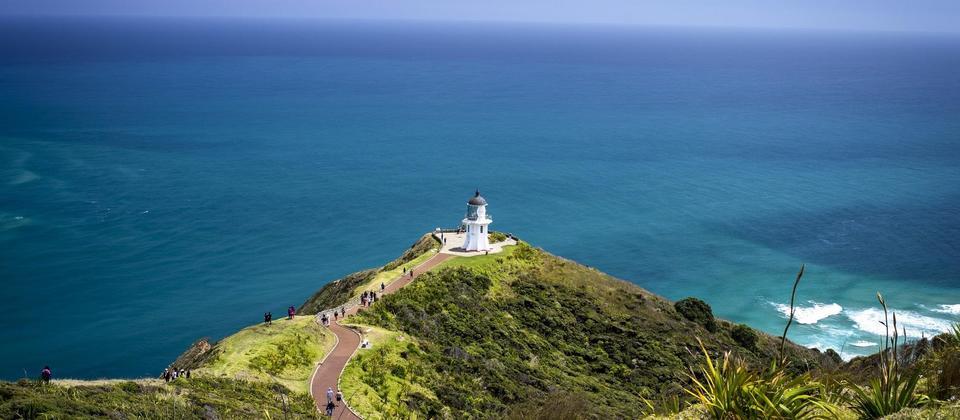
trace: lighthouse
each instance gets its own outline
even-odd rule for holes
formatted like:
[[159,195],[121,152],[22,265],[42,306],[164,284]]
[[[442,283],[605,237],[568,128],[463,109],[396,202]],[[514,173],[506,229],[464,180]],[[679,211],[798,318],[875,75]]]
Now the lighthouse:
[[477,190],[474,196],[468,202],[466,215],[462,222],[466,230],[466,235],[463,247],[465,251],[486,251],[491,249],[488,239],[488,227],[492,222],[492,218],[486,212],[487,203]]

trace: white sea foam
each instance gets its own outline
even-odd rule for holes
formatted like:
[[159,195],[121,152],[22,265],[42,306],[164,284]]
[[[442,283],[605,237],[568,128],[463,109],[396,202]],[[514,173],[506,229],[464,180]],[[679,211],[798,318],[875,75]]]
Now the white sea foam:
[[850,343],[851,346],[858,347],[878,347],[879,343],[878,342],[874,342],[862,340],[861,340]]
[[951,305],[945,304],[937,306],[939,307],[931,310],[935,312],[950,314],[955,315],[960,315],[960,304],[955,304]]
[[[794,317],[795,322],[802,324],[815,324],[822,319],[842,313],[842,307],[837,303],[824,304],[810,301],[811,306],[795,306]],[[785,316],[789,317],[790,311],[790,306],[785,304],[771,303],[774,307]]]
[[[921,315],[915,312],[907,311],[898,311],[890,310],[890,327],[892,328],[893,313],[896,313],[898,329],[901,335],[904,327],[909,337],[917,338],[922,333],[928,336],[935,335],[949,330],[952,322],[944,319]],[[861,310],[847,310],[845,313],[848,318],[855,323],[857,329],[876,335],[882,336],[886,334],[887,328],[881,323],[885,320],[883,310],[878,308],[870,308]]]

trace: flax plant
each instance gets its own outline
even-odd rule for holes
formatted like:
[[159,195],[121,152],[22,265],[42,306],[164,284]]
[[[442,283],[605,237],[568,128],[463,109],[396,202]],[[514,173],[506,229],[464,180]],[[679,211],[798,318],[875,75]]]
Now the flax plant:
[[890,324],[890,318],[887,306],[881,294],[877,292],[877,298],[884,311],[885,340],[879,355],[879,376],[873,379],[867,387],[853,386],[853,409],[862,419],[877,419],[900,411],[906,408],[922,407],[929,402],[929,398],[916,392],[919,379],[919,373],[908,373],[901,371],[901,361],[898,354],[899,336],[897,326],[896,313],[892,314],[892,324]]

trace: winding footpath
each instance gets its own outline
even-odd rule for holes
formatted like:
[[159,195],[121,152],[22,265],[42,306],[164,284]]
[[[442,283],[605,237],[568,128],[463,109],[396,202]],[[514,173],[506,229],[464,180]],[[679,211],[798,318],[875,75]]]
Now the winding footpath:
[[[340,321],[332,322],[329,328],[334,334],[337,340],[334,347],[316,368],[311,378],[310,391],[320,412],[323,413],[327,404],[327,389],[331,388],[335,393],[339,388],[339,379],[346,365],[359,348],[361,338],[358,332],[345,326],[340,325]],[[413,269],[414,277],[408,274],[402,275],[391,282],[385,288],[383,294],[390,294],[409,284],[418,276],[446,260],[455,256],[443,253],[438,253],[429,259]],[[361,419],[358,415],[351,410],[345,401],[338,404],[333,415],[333,419]],[[348,317],[356,313],[358,307],[354,307],[346,311]],[[344,400],[349,399],[349,395],[345,395]]]

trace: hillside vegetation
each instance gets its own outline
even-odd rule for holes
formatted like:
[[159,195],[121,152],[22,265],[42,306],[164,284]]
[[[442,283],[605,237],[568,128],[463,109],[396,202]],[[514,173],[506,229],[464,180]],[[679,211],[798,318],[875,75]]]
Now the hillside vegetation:
[[284,418],[311,419],[318,418],[313,400],[306,394],[289,393],[283,387],[263,382],[219,378],[193,378],[189,380],[179,379],[168,385],[159,380],[71,382],[70,386],[59,385],[56,381],[47,385],[25,380],[17,383],[0,382],[0,419],[73,419],[96,418],[129,419],[280,419]]
[[389,282],[402,274],[404,267],[413,267],[430,257],[432,251],[436,251],[440,244],[431,234],[426,234],[407,249],[400,257],[380,268],[363,270],[326,284],[303,303],[298,310],[298,314],[315,314],[323,310],[337,307],[343,305],[353,298],[361,294],[363,290],[372,290],[379,287],[381,282]]
[[[353,319],[362,331],[367,324],[390,332],[369,350],[362,350],[348,366],[343,381],[349,402],[369,418],[395,417],[496,418],[513,415],[519,417],[559,407],[590,417],[636,418],[645,413],[646,401],[681,395],[688,367],[700,361],[698,336],[712,355],[731,350],[753,366],[764,366],[774,357],[780,340],[712,317],[704,303],[706,314],[680,314],[672,303],[634,285],[521,243],[497,255],[452,259]],[[832,362],[829,357],[790,344],[787,353],[797,370]]]
[[258,324],[244,329],[216,343],[216,355],[210,358],[193,371],[195,376],[208,376],[268,382],[277,382],[294,392],[307,393],[309,378],[318,362],[333,348],[335,340],[332,333],[316,323],[312,316],[301,316],[292,320],[282,319],[273,321],[272,325]]

